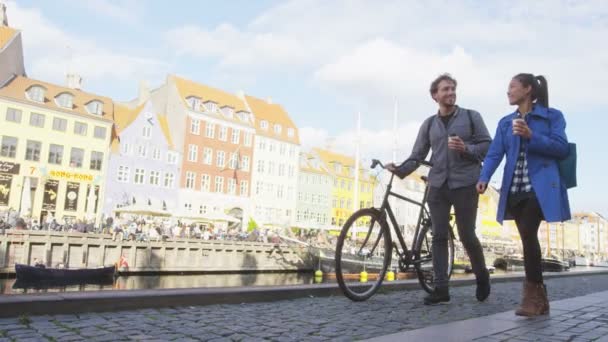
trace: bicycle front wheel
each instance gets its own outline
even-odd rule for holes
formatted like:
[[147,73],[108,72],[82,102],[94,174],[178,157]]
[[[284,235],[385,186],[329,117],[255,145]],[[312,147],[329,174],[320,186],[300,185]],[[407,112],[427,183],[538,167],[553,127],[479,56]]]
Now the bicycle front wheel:
[[[424,225],[421,229],[417,239],[414,251],[415,255],[415,267],[420,284],[425,291],[429,293],[433,292],[435,288],[434,275],[432,245],[432,230],[430,225]],[[453,270],[454,260],[454,239],[452,231],[451,229],[448,235],[448,261],[447,278],[450,279]]]
[[378,209],[366,208],[355,212],[346,222],[337,240],[335,258],[335,269],[337,281],[345,296],[354,301],[364,301],[371,297],[379,288],[382,283],[388,267],[391,262],[392,246],[389,228]]

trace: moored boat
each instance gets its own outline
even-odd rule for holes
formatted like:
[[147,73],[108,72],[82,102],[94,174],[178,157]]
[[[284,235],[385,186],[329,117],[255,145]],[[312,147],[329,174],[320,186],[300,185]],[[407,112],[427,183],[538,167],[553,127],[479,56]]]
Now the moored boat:
[[101,282],[105,280],[112,279],[116,270],[115,266],[95,268],[74,269],[60,268],[50,268],[20,264],[15,265],[16,279],[22,282],[45,281],[66,282],[70,283]]

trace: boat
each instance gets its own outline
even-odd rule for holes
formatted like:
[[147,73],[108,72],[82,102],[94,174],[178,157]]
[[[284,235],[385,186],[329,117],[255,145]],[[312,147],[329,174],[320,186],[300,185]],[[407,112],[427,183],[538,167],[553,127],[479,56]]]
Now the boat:
[[[506,270],[524,270],[524,260],[522,256],[514,255],[512,256],[505,256],[495,259],[493,266],[499,269]],[[555,258],[547,257],[541,259],[541,265],[543,272],[557,272],[568,271],[570,267],[569,262],[564,262]]]
[[15,267],[17,281],[24,283],[41,282],[41,281],[48,282],[72,284],[79,283],[95,283],[104,282],[108,280],[112,280],[115,274],[116,270],[115,266],[95,268],[74,269],[60,268],[51,268],[36,266],[32,266],[21,264],[16,264]]

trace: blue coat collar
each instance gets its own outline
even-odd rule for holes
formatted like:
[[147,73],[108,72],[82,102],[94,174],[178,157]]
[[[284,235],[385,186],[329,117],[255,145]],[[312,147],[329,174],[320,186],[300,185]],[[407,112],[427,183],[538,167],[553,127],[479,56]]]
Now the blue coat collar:
[[[548,109],[540,104],[536,103],[533,104],[532,112],[529,114],[534,115],[547,119],[548,117]],[[513,117],[517,115],[517,111],[516,111],[512,113]]]

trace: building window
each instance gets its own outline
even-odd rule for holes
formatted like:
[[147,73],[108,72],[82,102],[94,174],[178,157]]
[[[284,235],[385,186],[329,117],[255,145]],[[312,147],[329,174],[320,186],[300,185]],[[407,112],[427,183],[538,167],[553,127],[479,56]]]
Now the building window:
[[295,153],[295,148],[294,146],[290,146],[289,149],[289,157],[294,157]]
[[246,147],[250,147],[252,144],[252,134],[249,132],[245,132],[244,135],[244,144]]
[[32,86],[26,92],[27,96],[30,100],[40,102],[44,102],[45,88],[40,86]]
[[282,126],[279,124],[274,124],[274,133],[277,134],[281,134],[282,130]]
[[194,189],[194,188],[196,177],[195,173],[193,172],[188,171],[187,173],[186,171],[186,185],[185,183],[186,188],[190,189]]
[[203,163],[207,165],[212,165],[213,154],[213,150],[210,148],[206,147],[203,151]]
[[45,117],[43,114],[35,113],[31,113],[30,116],[30,125],[36,127],[44,127]]
[[278,171],[278,176],[282,176],[281,177],[285,176],[285,165],[283,164],[279,164]]
[[261,120],[260,125],[261,129],[266,130],[268,129],[268,122],[265,120]]
[[40,161],[41,147],[41,142],[28,140],[27,142],[25,159],[31,161]]
[[284,194],[284,186],[282,185],[278,185],[277,188],[277,197],[280,199],[282,199]]
[[258,181],[257,183],[256,181],[256,195],[260,195],[263,190],[263,183]]
[[217,159],[216,157],[217,162],[217,166],[220,167],[224,167],[225,165],[225,152],[223,151],[217,151]]
[[199,110],[200,103],[200,99],[194,96],[191,96],[186,98],[186,101],[188,105],[188,108],[195,111]]
[[227,141],[227,127],[225,126],[220,126],[219,136],[219,140],[223,141]]
[[125,155],[131,154],[131,145],[127,143],[122,143],[121,146],[121,152],[124,156]]
[[91,154],[90,170],[101,170],[102,166],[103,157],[103,153],[102,152],[92,151]]
[[150,173],[149,184],[157,186],[161,185],[160,184],[160,172],[158,171],[151,171]]
[[167,152],[167,162],[170,164],[177,164],[178,155],[174,152]]
[[234,110],[230,107],[225,106],[225,107],[222,108],[223,115],[229,118],[233,118]]
[[18,109],[12,108],[7,108],[5,119],[8,121],[12,122],[21,123],[22,113],[22,111]]
[[130,177],[130,168],[127,166],[120,165],[118,168],[117,181],[120,182],[128,182],[128,181]]
[[231,142],[234,144],[239,144],[240,138],[240,130],[232,128]]
[[271,161],[269,161],[268,164],[268,174],[270,175],[274,174],[274,167],[275,163]]
[[186,210],[188,211],[192,211],[192,204],[190,203],[185,203],[185,205],[184,205]]
[[84,156],[84,150],[80,148],[74,148],[74,146],[71,150],[70,158],[70,162],[69,166],[71,167],[75,167],[79,168],[82,167],[83,160]]
[[295,130],[292,128],[288,128],[287,133],[287,134],[289,138],[293,138],[295,134]]
[[136,184],[144,184],[145,172],[145,170],[143,169],[135,169],[134,182]]
[[280,143],[279,150],[280,155],[283,156],[285,155],[286,151],[286,145],[282,143]]
[[232,178],[231,178],[229,179],[228,180],[228,193],[231,195],[236,195],[236,179]]
[[74,127],[74,134],[82,135],[86,135],[87,133],[87,124],[80,122],[75,122]]
[[0,155],[4,157],[15,158],[16,156],[16,152],[18,139],[16,137],[4,136],[2,138],[2,147],[1,145]]
[[138,155],[141,157],[146,158],[147,154],[147,146],[145,145],[139,145],[138,148]]
[[72,95],[68,93],[63,93],[55,97],[55,101],[58,106],[71,109],[73,108],[73,95]]
[[67,120],[65,119],[55,117],[54,119],[53,117],[53,130],[58,131],[65,132],[67,128]]
[[101,139],[105,139],[106,135],[106,128],[104,127],[99,126],[95,126],[94,131],[94,137],[97,138]]
[[232,169],[237,169],[238,165],[238,154],[236,153],[231,153],[229,163],[229,168]]
[[86,104],[86,109],[90,114],[101,115],[102,115],[103,111],[103,104],[101,101],[95,100]]
[[264,163],[265,164],[263,160],[258,160],[257,170],[259,173],[263,173],[265,168],[265,167]]
[[173,173],[167,172],[164,176],[164,187],[168,188],[172,188],[174,187],[174,183],[175,177]]
[[211,101],[207,101],[205,104],[207,111],[212,113],[216,112],[217,108],[217,104],[216,103]]
[[240,195],[243,196],[248,196],[248,181],[241,181],[240,184]]
[[49,152],[48,163],[55,164],[59,164],[59,166],[62,162],[63,150],[63,146],[54,144],[50,144]]
[[198,147],[199,146],[195,145],[190,144],[188,148],[188,161],[192,162],[196,162],[197,161]]
[[289,165],[288,168],[288,177],[292,178],[293,176],[294,178],[294,169],[295,169],[293,165]]
[[210,185],[211,177],[207,174],[202,174],[201,177],[201,190],[207,192],[211,191],[210,190]]
[[144,126],[142,130],[142,136],[145,138],[150,138],[151,136],[151,127],[149,126]]
[[208,122],[206,124],[206,137],[209,138],[214,138],[215,134],[215,124]]
[[258,142],[258,148],[260,151],[264,151],[266,146],[265,140],[262,138],[258,136],[257,140]]
[[201,134],[200,133],[200,120],[196,119],[191,119],[190,132],[191,133],[197,135]]
[[217,176],[215,178],[215,192],[217,193],[221,193],[223,192],[223,188],[224,178],[225,177]]
[[249,156],[243,156],[242,159],[241,166],[241,170],[248,172],[249,170],[250,163],[250,159]]
[[274,142],[270,141],[268,143],[268,150],[269,152],[273,152],[275,150],[275,146]]
[[160,160],[161,158],[161,152],[159,148],[154,148],[153,151],[153,159],[156,160]]
[[200,205],[199,208],[199,214],[206,214],[207,212],[207,206],[205,205]]

